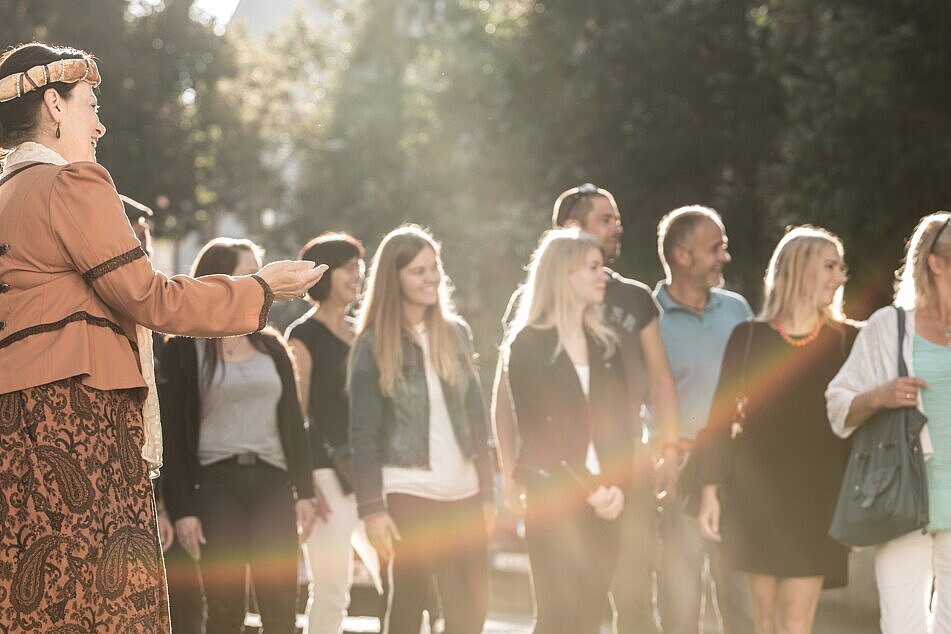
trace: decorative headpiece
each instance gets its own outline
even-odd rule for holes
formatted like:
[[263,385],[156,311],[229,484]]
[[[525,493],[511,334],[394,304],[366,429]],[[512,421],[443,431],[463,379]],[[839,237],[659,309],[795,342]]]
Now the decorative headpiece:
[[101,77],[95,61],[90,56],[81,58],[61,59],[48,64],[34,66],[26,71],[16,73],[0,78],[0,103],[16,99],[34,90],[38,90],[51,83],[75,83],[83,80],[96,88],[101,82]]

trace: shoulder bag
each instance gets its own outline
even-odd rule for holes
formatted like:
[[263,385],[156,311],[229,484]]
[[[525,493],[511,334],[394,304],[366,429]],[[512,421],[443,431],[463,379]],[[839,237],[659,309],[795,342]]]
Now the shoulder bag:
[[[829,535],[838,541],[850,546],[868,546],[880,544],[917,530],[925,530],[929,520],[928,495],[924,459],[919,436],[928,419],[917,408],[907,407],[878,412],[852,433],[850,455],[839,493]],[[898,377],[909,376],[903,355],[905,328],[905,311],[896,306],[898,321]]]

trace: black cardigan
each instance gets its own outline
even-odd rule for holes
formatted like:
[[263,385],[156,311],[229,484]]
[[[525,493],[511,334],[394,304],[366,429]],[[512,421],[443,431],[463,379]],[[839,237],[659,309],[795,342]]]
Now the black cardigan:
[[[582,493],[563,462],[592,487],[600,483],[628,488],[633,478],[633,458],[638,427],[628,398],[623,364],[617,351],[605,360],[603,348],[589,336],[590,398],[585,398],[579,379],[570,359],[564,349],[554,356],[558,339],[555,329],[539,329],[528,327],[520,332],[512,343],[508,362],[510,382],[522,445],[516,466],[516,476],[529,487],[561,486]],[[601,478],[593,478],[584,468],[589,439],[593,442],[601,464]]]
[[[197,455],[201,417],[198,362],[196,340],[188,337],[172,337],[164,346],[161,357],[161,375],[158,386],[164,442],[163,496],[167,511],[172,519],[198,515],[198,491],[200,487],[200,466]],[[290,482],[295,487],[298,500],[313,497],[311,462],[308,439],[298,399],[294,367],[284,342],[275,332],[266,330],[251,336],[274,361],[283,387],[277,410],[278,431],[287,462]]]

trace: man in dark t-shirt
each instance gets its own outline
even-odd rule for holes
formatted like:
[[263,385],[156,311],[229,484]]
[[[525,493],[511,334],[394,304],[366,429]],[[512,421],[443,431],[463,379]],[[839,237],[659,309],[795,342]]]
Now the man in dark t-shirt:
[[[656,505],[655,493],[665,497],[673,493],[680,458],[677,446],[679,428],[675,388],[660,333],[658,318],[659,311],[648,286],[607,269],[609,277],[605,298],[606,315],[619,337],[630,399],[632,431],[646,441],[647,435],[642,428],[642,409],[650,402],[650,426],[658,438],[659,451],[655,457],[645,450],[633,458],[639,477],[633,489],[627,493],[628,502],[625,506],[623,536],[613,591],[618,615],[618,633],[657,633],[652,596],[653,509]],[[623,229],[615,199],[609,191],[587,183],[564,192],[555,200],[552,219],[554,227],[578,227],[600,239],[606,262],[616,259],[620,252]],[[516,504],[517,491],[512,472],[517,452],[517,424],[506,370],[500,357],[492,392],[492,420],[497,442],[505,496],[509,504]],[[510,300],[502,323],[507,330],[522,292],[519,287]]]

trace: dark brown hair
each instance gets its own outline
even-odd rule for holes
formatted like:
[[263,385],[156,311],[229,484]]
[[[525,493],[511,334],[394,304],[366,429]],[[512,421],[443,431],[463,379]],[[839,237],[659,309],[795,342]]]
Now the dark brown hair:
[[[0,148],[9,149],[32,139],[35,135],[39,110],[46,90],[54,88],[64,99],[80,82],[72,83],[55,82],[46,85],[42,90],[35,90],[15,99],[0,103]],[[35,66],[48,64],[61,59],[81,59],[90,55],[83,51],[69,47],[60,47],[34,42],[13,47],[0,57],[0,78],[26,71]]]
[[356,258],[361,260],[365,258],[365,250],[361,242],[351,235],[341,232],[330,232],[319,235],[307,242],[300,252],[299,259],[313,261],[319,264],[325,264],[330,268],[315,285],[309,289],[308,294],[315,302],[321,302],[329,296],[331,289],[331,274],[334,269]]
[[[264,252],[262,248],[250,240],[244,239],[232,239],[218,237],[205,244],[196,257],[191,270],[191,277],[199,277],[209,275],[232,275],[237,267],[242,252],[250,252],[261,258]],[[206,387],[210,385],[219,364],[223,358],[221,338],[204,340],[205,357],[201,368],[202,380]],[[249,337],[253,345],[262,352],[267,352],[257,333],[252,333]]]

